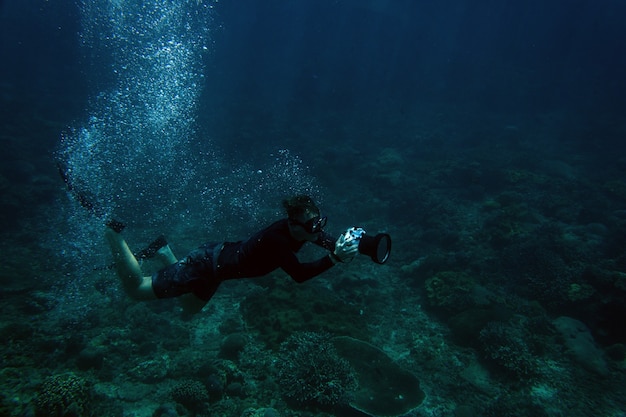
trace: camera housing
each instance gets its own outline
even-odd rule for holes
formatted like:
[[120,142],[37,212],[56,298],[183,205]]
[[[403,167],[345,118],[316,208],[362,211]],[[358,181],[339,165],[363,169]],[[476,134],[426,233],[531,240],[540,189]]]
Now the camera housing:
[[388,260],[391,250],[391,238],[389,234],[384,233],[380,233],[373,237],[368,235],[365,230],[359,227],[350,227],[344,234],[344,240],[345,244],[350,245],[357,244],[359,253],[369,256],[375,263],[383,264]]

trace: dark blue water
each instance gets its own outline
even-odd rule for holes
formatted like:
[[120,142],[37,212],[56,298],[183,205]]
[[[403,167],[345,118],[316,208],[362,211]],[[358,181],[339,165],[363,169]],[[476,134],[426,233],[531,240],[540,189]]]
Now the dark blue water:
[[[22,416],[40,409],[44,378],[71,372],[99,389],[90,406],[102,415],[163,415],[171,404],[159,393],[175,391],[176,384],[195,379],[210,391],[216,378],[243,385],[241,392],[225,383],[201,408],[179,407],[180,415],[211,411],[239,417],[250,406],[257,415],[345,415],[346,409],[287,401],[278,393],[285,384],[269,364],[281,359],[279,345],[298,330],[358,338],[377,346],[419,378],[427,399],[409,415],[623,416],[626,343],[626,121],[626,4],[619,1],[418,1],[404,0],[238,1],[102,0],[86,1],[0,0],[0,246],[6,260],[0,272],[4,350],[1,415]],[[296,193],[312,194],[329,218],[328,231],[338,234],[353,224],[392,234],[392,260],[380,268],[363,259],[335,268],[305,286],[295,286],[282,274],[222,287],[200,318],[184,322],[171,302],[135,305],[123,295],[113,272],[104,268],[111,260],[101,236],[104,222],[113,217],[125,221],[130,245],[139,248],[163,232],[179,256],[208,240],[241,239],[281,216],[280,199]],[[234,334],[246,341],[248,348],[227,364],[221,340]],[[142,400],[111,393],[145,389]],[[173,358],[190,357],[201,365],[187,369]],[[143,366],[156,374],[148,377],[137,370]]]
[[[526,2],[522,4],[483,2],[479,4],[454,2],[383,2],[369,7],[358,2],[310,2],[307,6],[272,2],[226,5],[219,10],[229,23],[219,34],[214,57],[218,69],[223,68],[215,84],[226,91],[210,96],[239,102],[242,95],[269,113],[284,112],[288,118],[297,120],[321,109],[340,114],[342,119],[362,118],[364,123],[380,124],[391,114],[405,117],[426,107],[445,106],[474,110],[477,124],[495,113],[509,118],[513,124],[519,117],[529,121],[544,114],[557,112],[571,125],[581,126],[617,117],[623,101],[624,81],[620,75],[624,65],[624,28],[619,17],[623,15],[622,5],[615,1],[600,8],[586,1],[564,6],[558,2]],[[570,142],[582,141],[581,137],[571,137]]]

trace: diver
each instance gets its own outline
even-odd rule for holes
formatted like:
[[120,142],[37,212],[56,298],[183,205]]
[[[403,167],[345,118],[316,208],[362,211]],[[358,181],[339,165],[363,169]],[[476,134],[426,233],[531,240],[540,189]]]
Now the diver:
[[[147,300],[180,297],[184,313],[192,314],[200,312],[216,291],[222,281],[233,279],[259,277],[281,268],[296,282],[302,283],[328,270],[336,264],[351,261],[358,252],[367,253],[378,263],[386,262],[391,242],[388,234],[380,234],[375,238],[364,239],[363,229],[352,228],[336,239],[324,231],[327,219],[308,195],[298,195],[282,201],[287,217],[273,223],[245,240],[234,242],[215,242],[207,243],[194,250],[181,260],[177,260],[164,237],[160,237],[136,257],[129,248],[121,234],[124,224],[113,220],[107,223],[105,237],[112,251],[116,271],[127,294],[135,300]],[[313,242],[329,251],[328,255],[312,262],[301,263],[296,255],[306,242]],[[165,266],[151,276],[143,276],[137,257],[149,258],[154,256]],[[361,244],[366,241],[370,244]]]
[[[323,230],[328,218],[320,216],[320,210],[309,196],[298,195],[282,201],[287,217],[272,224],[244,241],[206,243],[190,253],[183,259],[179,261],[172,252],[164,236],[160,236],[146,248],[134,254],[130,249],[121,234],[126,225],[116,220],[108,220],[105,236],[113,255],[113,263],[110,267],[115,268],[126,293],[135,300],[147,300],[180,297],[184,312],[193,314],[199,312],[211,298],[223,280],[259,277],[281,268],[297,282],[302,283],[324,272],[336,264],[351,261],[357,253],[367,254],[375,263],[382,264],[388,260],[391,250],[391,237],[384,232],[371,237],[360,227],[350,227],[336,240]],[[60,175],[68,190],[81,206],[97,217],[102,219],[107,213],[94,203],[91,195],[75,187],[71,168],[60,160],[57,164]],[[301,263],[295,255],[306,242],[312,242],[328,250],[329,254],[313,262]],[[164,267],[151,276],[144,276],[138,261],[154,257],[161,261]]]

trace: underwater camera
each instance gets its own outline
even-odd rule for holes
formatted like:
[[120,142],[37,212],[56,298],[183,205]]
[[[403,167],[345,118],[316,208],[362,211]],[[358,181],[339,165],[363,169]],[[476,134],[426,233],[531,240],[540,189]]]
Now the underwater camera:
[[388,260],[391,250],[391,238],[389,234],[384,233],[380,233],[373,237],[366,234],[365,230],[359,227],[351,227],[344,233],[344,242],[348,245],[358,244],[358,249],[359,253],[369,256],[375,262],[379,264],[383,264]]

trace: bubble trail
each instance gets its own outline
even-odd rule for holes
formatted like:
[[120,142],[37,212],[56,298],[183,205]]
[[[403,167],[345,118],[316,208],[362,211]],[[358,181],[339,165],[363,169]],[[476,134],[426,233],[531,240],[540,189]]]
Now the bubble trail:
[[211,30],[213,26],[213,14],[210,3],[197,0],[86,0],[81,4],[82,20],[81,41],[91,66],[89,75],[97,89],[87,108],[87,117],[62,137],[58,156],[74,198],[60,202],[57,223],[44,245],[58,250],[67,279],[59,280],[59,293],[68,303],[82,308],[89,305],[81,294],[93,292],[94,268],[110,263],[110,255],[102,240],[103,220],[115,218],[130,225],[123,231],[129,241],[147,243],[163,232],[173,237],[182,247],[183,240],[193,241],[187,247],[218,238],[244,238],[255,229],[280,215],[280,200],[290,194],[305,193],[320,196],[314,181],[299,158],[285,149],[268,156],[266,163],[253,167],[243,161],[230,162],[210,140],[197,135],[198,101],[207,76],[205,62],[210,58]]
[[124,208],[140,205],[143,212],[138,214],[143,218],[161,218],[165,213],[163,208],[185,199],[185,192],[194,174],[193,166],[196,158],[191,151],[195,130],[197,101],[200,94],[204,75],[203,59],[210,41],[211,9],[207,4],[196,1],[170,1],[164,0],[142,1],[113,1],[98,0],[82,2],[82,24],[81,41],[91,57],[110,57],[110,62],[104,64],[93,73],[91,77],[112,79],[110,87],[97,93],[90,106],[88,121],[62,138],[60,157],[65,163],[75,188],[89,193],[103,212],[112,215],[119,210],[132,221],[133,214]]

